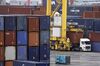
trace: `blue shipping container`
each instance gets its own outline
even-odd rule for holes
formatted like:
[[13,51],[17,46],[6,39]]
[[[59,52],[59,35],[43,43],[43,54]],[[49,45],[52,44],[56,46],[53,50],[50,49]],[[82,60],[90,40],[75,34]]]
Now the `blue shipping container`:
[[5,30],[16,30],[16,17],[14,17],[8,16],[10,17],[5,17]]
[[93,42],[92,45],[92,51],[95,52],[100,52],[100,42]]
[[50,34],[49,33],[51,32],[47,31],[41,31],[40,34],[40,43],[43,44],[48,44],[50,39],[48,38],[50,38]]
[[27,20],[25,16],[21,16],[17,17],[17,30],[27,30]]
[[0,30],[4,30],[4,18],[2,17],[0,17]]
[[50,44],[40,44],[40,61],[43,62],[49,62],[50,60]]
[[17,49],[17,60],[27,60],[27,46],[18,46]]
[[50,66],[50,63],[37,62],[29,61],[20,61],[16,60],[18,61],[14,61],[13,66]]
[[0,62],[0,66],[4,66],[3,62]]
[[100,19],[95,19],[94,22],[94,30],[96,31],[100,31]]
[[48,16],[41,16],[40,19],[40,30],[49,30],[50,26],[50,17]]
[[39,47],[29,47],[29,51],[28,55],[29,53],[28,57],[29,55],[29,60],[32,61],[39,61]]
[[27,45],[27,32],[25,31],[18,31],[17,34],[17,45]]

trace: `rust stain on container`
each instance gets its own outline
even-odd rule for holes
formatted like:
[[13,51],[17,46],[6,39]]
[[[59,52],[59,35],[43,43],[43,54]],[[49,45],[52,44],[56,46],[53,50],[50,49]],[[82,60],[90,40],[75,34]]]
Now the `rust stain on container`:
[[68,37],[70,38],[71,42],[75,44],[80,42],[80,38],[84,37],[83,36],[83,32],[68,32]]
[[13,61],[6,61],[5,64],[5,66],[13,66]]
[[29,46],[39,46],[39,33],[37,32],[30,32],[29,35]]
[[4,45],[4,32],[0,32],[0,46]]
[[97,32],[90,32],[89,35],[90,40],[94,42],[100,42],[100,32],[95,33]]
[[29,27],[29,31],[39,31],[39,18],[37,17],[29,17],[28,19]]
[[0,47],[0,61],[3,61],[4,59],[4,48],[2,47]]
[[8,45],[13,45],[11,46],[16,45],[16,32],[12,31],[8,31],[6,32],[5,33],[5,45],[10,46]]

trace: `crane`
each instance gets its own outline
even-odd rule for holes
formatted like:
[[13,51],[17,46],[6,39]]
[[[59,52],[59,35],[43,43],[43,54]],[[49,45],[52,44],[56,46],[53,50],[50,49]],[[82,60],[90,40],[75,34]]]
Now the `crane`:
[[66,21],[67,15],[66,16],[67,12],[67,4],[68,0],[56,0],[56,1],[58,4],[54,11],[53,12],[52,14],[52,5],[51,4],[52,0],[47,0],[47,6],[46,15],[51,17],[52,19],[53,17],[53,16],[55,13],[60,7],[61,5],[62,7],[62,19],[61,32],[61,37],[59,38],[55,37],[51,37],[50,39],[52,44],[52,40],[55,40],[55,44],[54,45],[56,50],[59,50],[57,49],[62,50],[70,50],[70,41],[67,37],[67,32],[66,34],[67,26],[67,19]]

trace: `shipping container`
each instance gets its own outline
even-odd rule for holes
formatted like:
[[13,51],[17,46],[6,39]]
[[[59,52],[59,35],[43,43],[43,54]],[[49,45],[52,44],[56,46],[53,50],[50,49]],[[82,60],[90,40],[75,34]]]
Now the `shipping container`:
[[4,30],[4,17],[0,16],[0,30]]
[[50,66],[50,63],[49,62],[45,63],[43,62],[39,62],[27,61],[22,61],[16,60],[18,61],[14,61],[13,66]]
[[8,16],[4,18],[5,22],[5,29],[6,31],[11,30],[16,30],[16,17],[10,16]]
[[29,46],[39,46],[39,32],[29,32]]
[[18,31],[17,34],[17,45],[27,45],[27,32],[25,31]]
[[94,42],[100,42],[100,32],[90,32],[89,35],[89,39]]
[[37,17],[29,17],[28,19],[29,27],[29,31],[39,31],[39,18]]
[[27,46],[17,46],[17,60],[27,60]]
[[100,11],[100,6],[94,6],[93,9],[93,11]]
[[11,7],[9,7],[9,14],[31,14],[31,8],[25,7],[23,7],[19,6],[21,7],[15,6]]
[[0,14],[8,14],[8,9],[9,11],[8,7],[9,6],[0,6]]
[[13,61],[5,61],[5,66],[13,66]]
[[4,45],[4,32],[0,31],[0,46]]
[[17,17],[17,30],[27,30],[27,20],[25,16],[21,16]]
[[87,11],[83,12],[83,18],[95,18],[95,13],[92,11]]
[[48,44],[50,40],[50,36],[49,31],[40,31],[40,43],[43,44]]
[[0,62],[0,66],[4,66],[4,63],[2,62]]
[[100,52],[100,42],[93,42],[92,45],[92,51],[95,52]]
[[43,62],[49,62],[50,60],[50,44],[41,44],[40,47],[40,61]]
[[8,46],[6,47],[5,48],[5,58],[6,62],[8,60],[15,60],[16,58],[16,51],[14,46]]
[[11,46],[16,45],[16,32],[14,31],[6,31],[5,34],[5,44],[6,46],[10,46],[13,45]]
[[29,60],[32,61],[39,61],[39,47],[29,47],[29,54],[28,52]]
[[82,16],[83,12],[86,11],[93,11],[93,7],[83,6],[69,6],[68,9],[68,15],[73,16]]
[[100,31],[100,19],[95,19],[94,22],[94,31]]
[[0,47],[0,61],[4,61],[4,48],[2,47]]
[[95,13],[95,18],[100,18],[100,11],[93,12]]
[[40,30],[49,30],[50,24],[50,17],[48,16],[41,16],[40,19]]
[[77,44],[80,42],[80,38],[83,38],[83,32],[68,32],[70,41],[72,42],[70,43]]

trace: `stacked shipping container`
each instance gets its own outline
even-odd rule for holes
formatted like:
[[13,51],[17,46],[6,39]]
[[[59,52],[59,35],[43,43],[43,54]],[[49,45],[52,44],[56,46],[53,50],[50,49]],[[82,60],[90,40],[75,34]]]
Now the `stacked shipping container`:
[[[34,61],[49,62],[50,60],[50,55],[49,40],[50,36],[49,38],[49,30],[50,20],[49,16],[1,16],[0,19],[0,53],[1,51],[0,56],[0,64],[1,64],[0,66],[13,66],[13,60],[17,60],[24,61],[22,60],[26,61],[24,60],[28,61],[26,60]],[[45,24],[45,28],[44,26]]]

